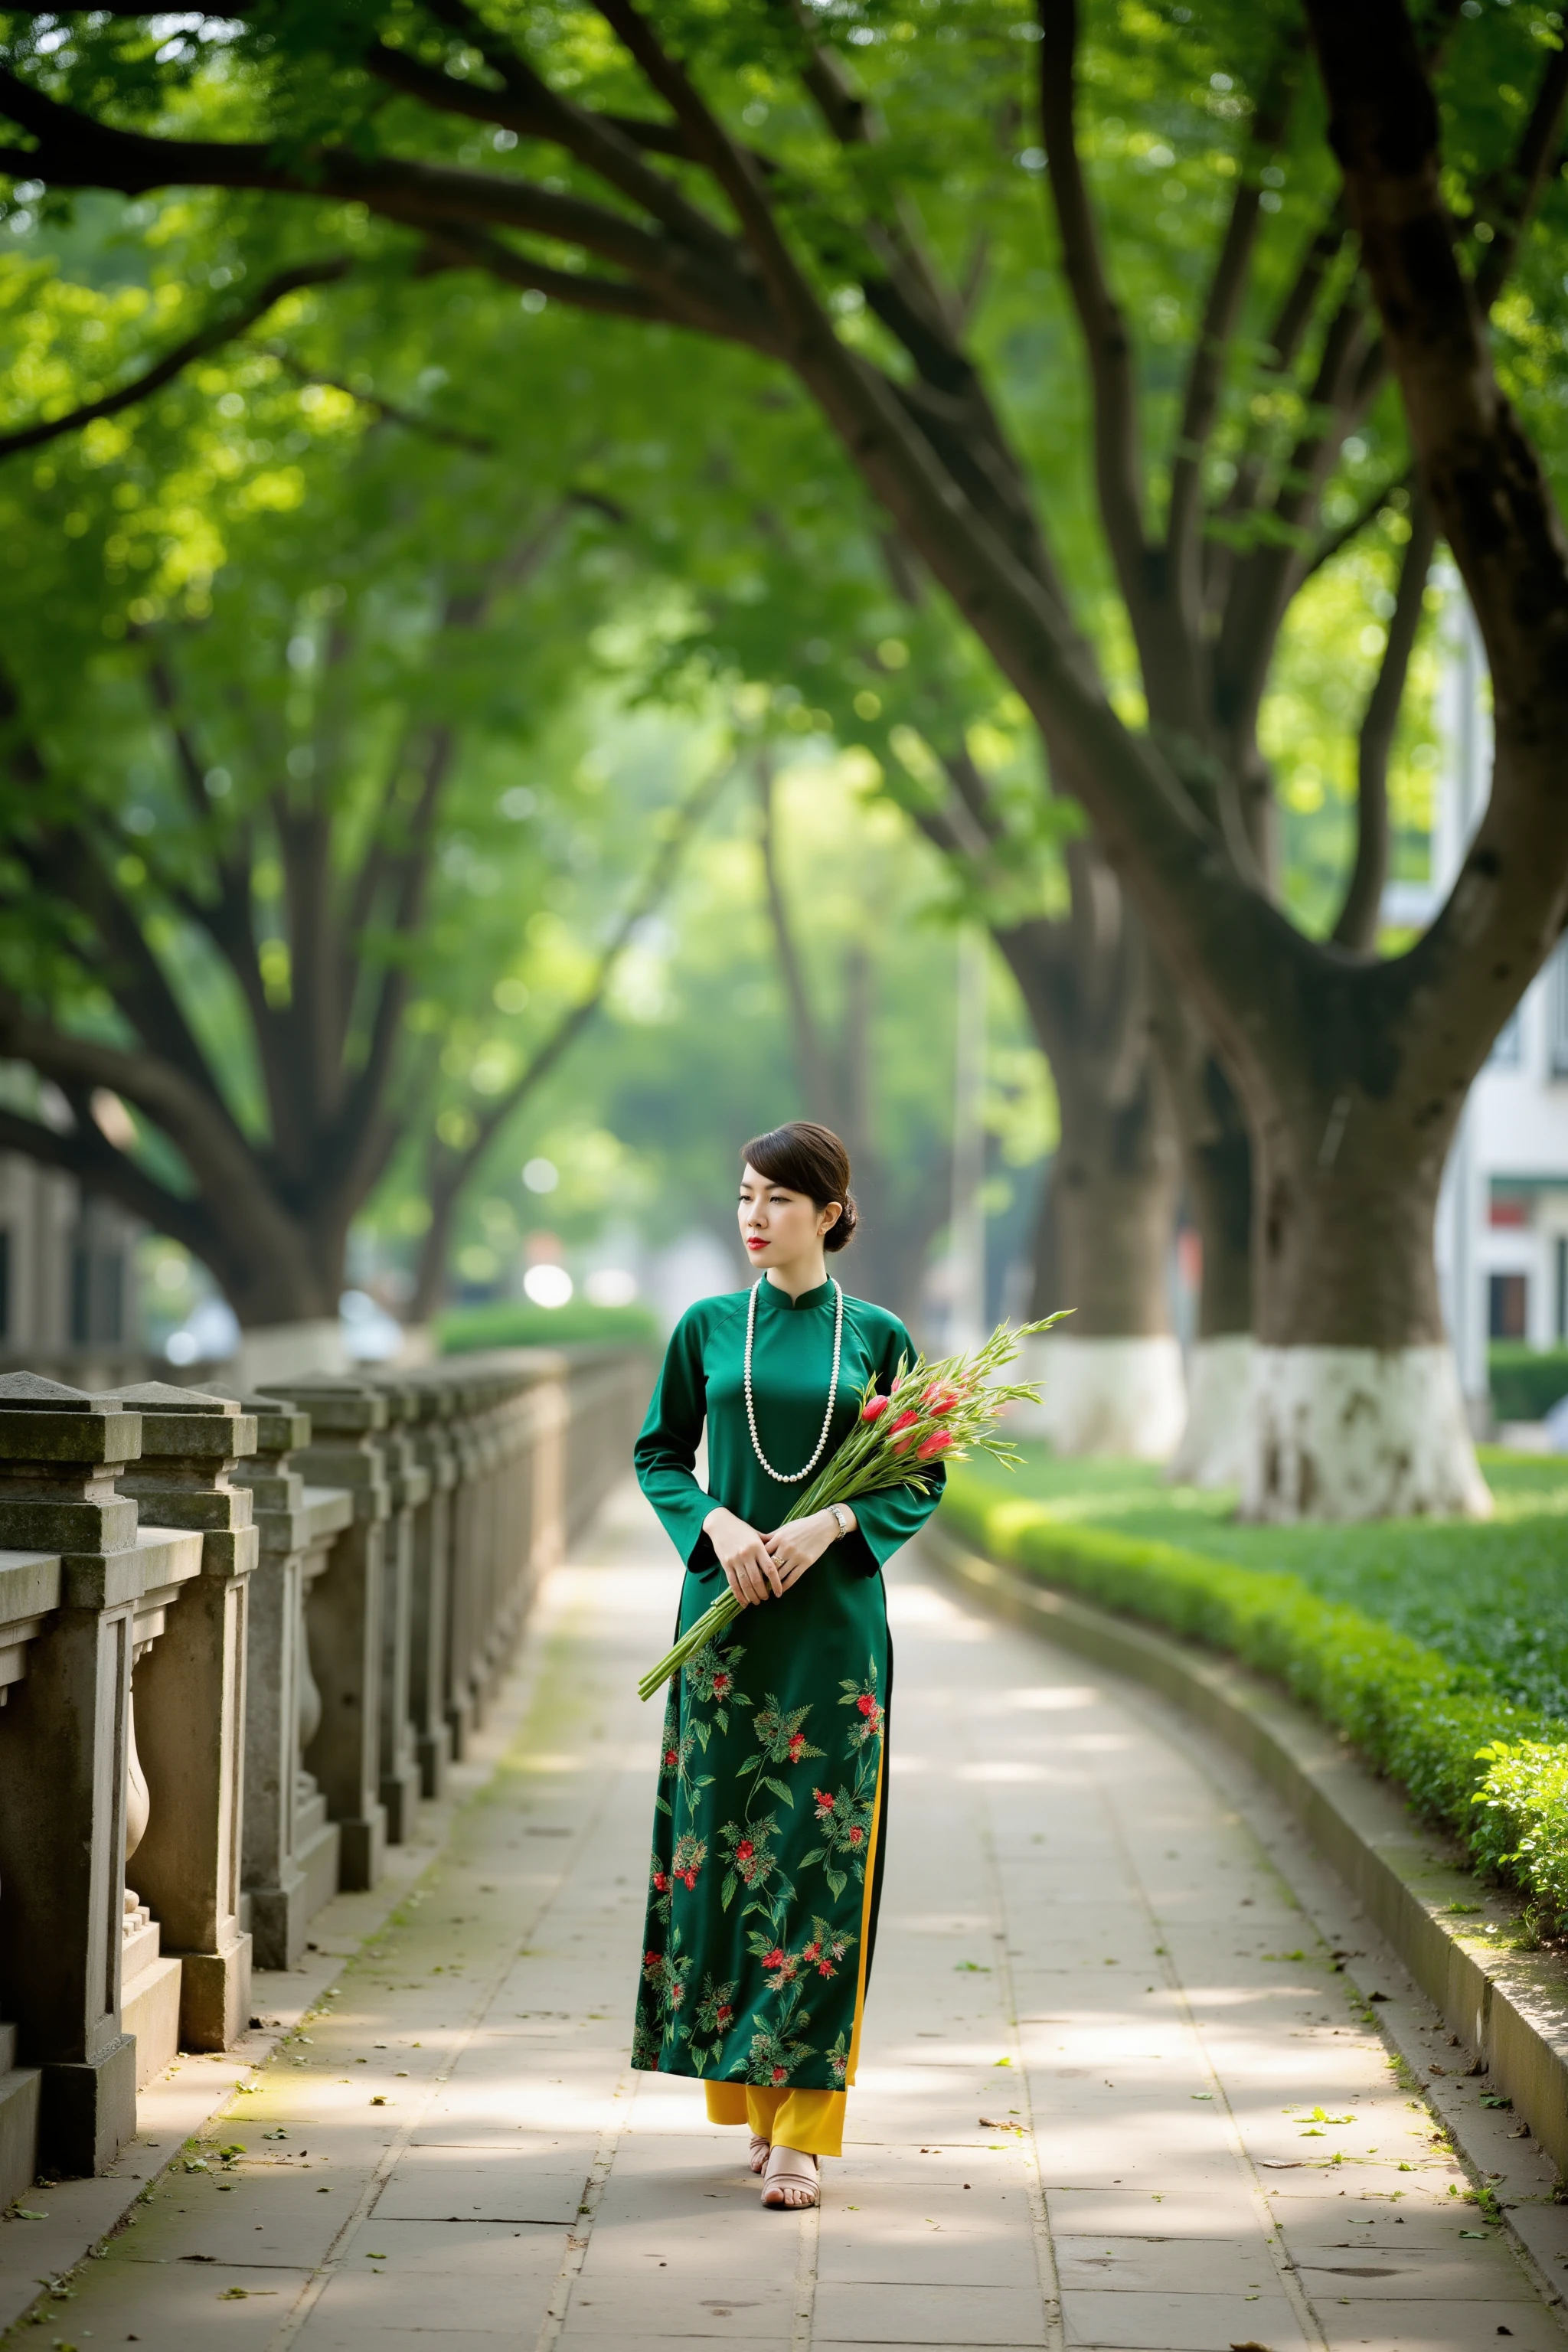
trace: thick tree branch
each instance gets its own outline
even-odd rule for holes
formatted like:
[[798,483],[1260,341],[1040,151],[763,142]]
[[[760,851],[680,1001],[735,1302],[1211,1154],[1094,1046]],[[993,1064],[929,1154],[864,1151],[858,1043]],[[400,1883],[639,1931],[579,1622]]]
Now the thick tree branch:
[[1405,544],[1384,657],[1358,734],[1357,852],[1332,937],[1336,944],[1364,955],[1375,951],[1383,893],[1387,880],[1390,843],[1387,772],[1412,656],[1424,609],[1424,594],[1436,542],[1436,524],[1431,501],[1419,489],[1410,502],[1410,535]]
[[1143,515],[1143,456],[1138,420],[1135,369],[1131,334],[1124,313],[1110,288],[1076,137],[1078,16],[1077,0],[1039,0],[1039,94],[1047,170],[1058,226],[1065,272],[1086,344],[1094,390],[1096,464],[1102,518],[1123,596],[1137,622],[1144,605],[1148,545]]
[[1209,288],[1189,369],[1172,467],[1165,549],[1171,581],[1194,656],[1200,642],[1202,620],[1202,530],[1204,516],[1203,463],[1219,410],[1228,352],[1240,317],[1260,223],[1261,173],[1268,157],[1278,151],[1293,96],[1299,43],[1293,38],[1271,76],[1257,115]]
[[327,257],[316,262],[297,265],[273,274],[242,303],[227,310],[168,352],[142,373],[113,392],[33,425],[0,432],[0,458],[39,446],[133,406],[179,376],[191,364],[237,338],[286,296],[308,287],[337,282],[348,274],[353,265],[348,257]]

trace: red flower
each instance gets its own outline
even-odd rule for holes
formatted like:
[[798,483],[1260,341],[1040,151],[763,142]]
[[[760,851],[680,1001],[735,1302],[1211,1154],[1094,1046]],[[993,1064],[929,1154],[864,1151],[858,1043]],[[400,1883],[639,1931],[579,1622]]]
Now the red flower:
[[668,1890],[669,1884],[668,1877],[662,1872],[654,1872],[653,1876],[653,1885],[657,1892],[662,1894]]
[[694,1890],[697,1881],[697,1874],[695,1869],[689,1869],[686,1872],[677,1874],[682,1877],[689,1891]]
[[889,1424],[889,1434],[899,1432],[914,1424],[921,1416],[913,1410],[905,1410]]
[[866,1422],[874,1422],[887,1411],[890,1402],[889,1396],[878,1393],[871,1396],[862,1408],[860,1418]]
[[679,2006],[683,1998],[685,1987],[678,1980],[670,1982],[668,1992],[668,1999],[671,2006]]
[[751,1859],[755,1851],[753,1843],[748,1840],[742,1840],[736,1847],[736,1856],[738,1860]]
[[961,1391],[955,1387],[934,1384],[924,1392],[921,1402],[931,1415],[941,1415],[950,1412],[961,1401]]
[[771,2084],[775,2086],[784,2084],[787,2080],[787,2069],[781,2067],[775,2067],[772,2072]]
[[868,1693],[860,1696],[857,1701],[858,1711],[867,1717],[874,1716],[877,1710],[877,1702],[873,1695]]
[[679,1761],[679,1750],[672,1748],[665,1752],[664,1762],[666,1769],[673,1769]]
[[806,1743],[804,1733],[798,1732],[792,1736],[788,1743],[788,1758],[791,1762],[798,1760]]
[[917,1458],[923,1461],[931,1459],[948,1450],[954,1443],[952,1433],[942,1430],[931,1433],[917,1447]]
[[858,1843],[864,1840],[864,1830],[858,1826],[853,1826],[847,1831],[848,1840],[851,1843]]
[[645,1955],[645,1966],[655,1966],[659,1964],[662,1957],[660,1953],[656,1950],[649,1950]]
[[721,1696],[730,1686],[731,1676],[727,1673],[715,1673],[711,1678],[711,1691],[715,1697]]
[[765,1969],[776,1969],[784,1965],[786,1955],[782,1948],[776,1948],[764,1956],[763,1964]]
[[817,1973],[826,1979],[831,1979],[834,1973],[834,1969],[830,1961],[826,1958],[817,1963]]
[[807,1960],[815,1961],[820,1954],[821,1947],[819,1940],[815,1940],[804,1948],[802,1958]]
[[721,2027],[732,2019],[734,2012],[732,2004],[725,2003],[720,2005],[715,2013],[717,2025]]

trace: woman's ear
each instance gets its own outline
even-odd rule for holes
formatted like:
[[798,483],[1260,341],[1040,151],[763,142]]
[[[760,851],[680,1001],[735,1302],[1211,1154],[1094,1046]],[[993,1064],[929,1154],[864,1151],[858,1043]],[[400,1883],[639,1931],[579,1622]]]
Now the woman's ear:
[[825,1236],[841,1218],[843,1213],[843,1203],[835,1202],[827,1204],[818,1226],[819,1237]]

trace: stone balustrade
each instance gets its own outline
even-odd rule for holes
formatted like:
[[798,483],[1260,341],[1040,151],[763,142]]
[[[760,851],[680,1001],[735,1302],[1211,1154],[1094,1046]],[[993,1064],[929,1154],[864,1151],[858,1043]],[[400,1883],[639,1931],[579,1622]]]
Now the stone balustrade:
[[97,1397],[27,1371],[0,1375],[0,2207],[25,2190],[37,2172],[89,2174],[110,2162],[134,2130],[136,2089],[163,2071],[178,2049],[222,2050],[246,2029],[252,1969],[292,1967],[314,1914],[334,1891],[370,1886],[485,1715],[513,1651],[536,1585],[625,1470],[651,1378],[647,1360],[626,1350],[584,1349],[456,1358],[419,1370],[275,1380],[265,1395],[222,1396],[152,1381]]

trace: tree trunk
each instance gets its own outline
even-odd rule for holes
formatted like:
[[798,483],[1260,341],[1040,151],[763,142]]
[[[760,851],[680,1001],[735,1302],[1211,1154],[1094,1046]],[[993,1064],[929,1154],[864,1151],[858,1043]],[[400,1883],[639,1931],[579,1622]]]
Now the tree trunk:
[[1323,1018],[1312,1057],[1316,1070],[1347,1075],[1305,1081],[1255,1108],[1258,1320],[1244,1516],[1268,1521],[1439,1514],[1489,1515],[1491,1497],[1479,1472],[1440,1307],[1433,1255],[1437,1192],[1464,1086],[1445,1103],[1440,1081],[1416,1054],[1372,1055],[1384,1086],[1374,1089],[1350,1074],[1367,1055],[1333,1048],[1331,1018]]
[[1188,1372],[1188,1420],[1168,1473],[1173,1482],[1219,1489],[1241,1485],[1247,1463],[1253,1319],[1251,1247],[1253,1169],[1251,1147],[1240,1102],[1189,1002],[1168,986],[1156,991],[1154,1027],[1156,1045],[1172,1094],[1182,1151],[1184,1190],[1202,1250],[1198,1327]]
[[1041,1381],[1042,1402],[1033,1425],[1063,1454],[1165,1460],[1178,1441],[1185,1415],[1184,1381],[1171,1316],[1170,1251],[1180,1168],[1171,1094],[1152,1046],[1143,937],[1112,877],[1093,853],[1078,844],[1069,859],[1075,903],[1064,923],[1037,921],[997,933],[1055,1077],[1061,1127],[1039,1233],[1049,1252],[1054,1292],[1047,1305],[1073,1307],[1072,1323],[1026,1348],[1027,1376]]

